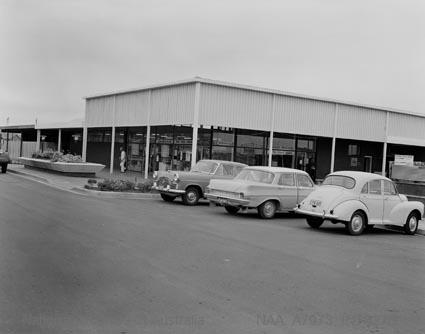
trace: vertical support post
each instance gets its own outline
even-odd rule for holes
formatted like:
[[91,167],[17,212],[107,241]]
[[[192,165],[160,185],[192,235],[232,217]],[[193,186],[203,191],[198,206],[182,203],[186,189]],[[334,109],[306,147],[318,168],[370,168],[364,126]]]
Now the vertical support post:
[[336,139],[337,132],[338,114],[339,106],[336,102],[335,107],[334,118],[333,135],[332,139],[331,158],[331,167],[330,171],[331,173],[334,172],[335,158]]
[[6,152],[10,151],[9,150],[9,132],[7,132],[7,137],[6,148]]
[[57,151],[60,152],[61,152],[61,144],[62,146],[61,141],[61,133],[62,133],[61,129],[58,129],[58,147]]
[[270,131],[269,142],[268,161],[268,167],[271,167],[272,163],[273,148],[274,128],[274,119],[275,117],[276,101],[275,102],[276,96],[277,95],[273,94],[272,111],[271,120]]
[[86,125],[84,124],[83,130],[82,147],[82,158],[83,162],[86,162],[87,156],[87,144],[88,130]]
[[149,168],[150,149],[150,135],[151,129],[150,125],[147,125],[146,139],[145,158],[145,171],[144,176],[146,180],[148,178]]
[[385,137],[383,147],[383,151],[382,170],[382,176],[385,176],[386,174],[386,167],[387,151],[388,133],[389,116],[389,112],[386,112],[386,116],[385,131]]
[[198,138],[199,118],[200,96],[200,92],[201,84],[200,82],[196,82],[195,87],[195,92],[194,111],[193,124],[192,147],[191,165],[192,167],[196,164],[197,156],[197,144]]
[[115,125],[116,105],[116,95],[114,95],[113,103],[113,107],[112,114],[113,112],[112,119],[112,127],[111,140],[110,159],[110,174],[113,174],[114,162],[114,158],[115,138]]
[[39,152],[40,150],[41,133],[41,130],[38,129],[37,131],[36,148],[36,152]]
[[110,174],[113,174],[114,162],[114,157],[115,139],[115,126],[112,126],[111,141],[110,161]]
[[22,157],[23,143],[23,132],[21,132],[20,141],[20,149],[19,156]]
[[151,108],[151,94],[152,96],[151,90],[149,90],[148,101],[148,105],[147,124],[146,140],[145,155],[145,171],[144,176],[146,180],[148,178],[150,158],[150,146],[151,128],[150,124]]

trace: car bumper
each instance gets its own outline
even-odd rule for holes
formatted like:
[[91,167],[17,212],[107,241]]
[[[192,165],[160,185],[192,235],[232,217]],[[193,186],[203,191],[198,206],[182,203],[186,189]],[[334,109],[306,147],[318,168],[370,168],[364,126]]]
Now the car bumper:
[[331,214],[327,214],[323,211],[324,212],[315,212],[301,209],[297,207],[293,209],[295,213],[300,215],[314,217],[328,220],[337,221],[339,220],[338,216]]
[[246,199],[240,199],[229,197],[210,195],[212,194],[205,194],[205,197],[211,202],[220,205],[239,206],[237,207],[241,206],[245,207],[249,206],[250,201]]
[[167,187],[155,186],[155,184],[152,188],[152,189],[157,191],[161,193],[169,194],[179,196],[179,195],[183,195],[185,192],[185,190],[174,189]]

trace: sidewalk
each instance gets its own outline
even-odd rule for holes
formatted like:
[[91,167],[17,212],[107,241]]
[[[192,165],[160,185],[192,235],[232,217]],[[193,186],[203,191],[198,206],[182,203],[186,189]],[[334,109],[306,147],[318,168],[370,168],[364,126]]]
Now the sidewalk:
[[[82,195],[95,196],[109,198],[121,198],[140,199],[155,198],[160,196],[158,194],[142,193],[103,192],[90,190],[83,188],[87,184],[87,180],[91,177],[78,177],[68,176],[57,173],[53,173],[36,169],[25,168],[23,165],[17,164],[9,164],[8,168],[8,172],[38,182],[42,183],[55,188]],[[92,178],[99,180],[106,178],[128,180],[134,182],[136,179],[141,181],[140,173],[118,173],[111,174],[108,172],[102,172],[97,174],[97,176]]]

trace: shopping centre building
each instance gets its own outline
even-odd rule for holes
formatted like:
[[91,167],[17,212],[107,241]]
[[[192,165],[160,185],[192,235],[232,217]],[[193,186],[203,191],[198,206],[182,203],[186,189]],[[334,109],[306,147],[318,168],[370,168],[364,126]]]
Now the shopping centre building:
[[[332,170],[356,170],[385,173],[395,154],[413,155],[415,161],[425,161],[425,115],[390,109],[300,95],[280,91],[217,81],[197,77],[192,79],[166,84],[90,96],[86,97],[85,118],[79,122],[49,125],[9,126],[1,127],[3,133],[21,133],[22,142],[33,142],[35,150],[48,148],[82,155],[85,161],[103,163],[112,171],[119,166],[119,148],[123,147],[127,151],[128,169],[138,172],[145,176],[153,170],[188,170],[198,159],[219,159],[237,161],[252,165],[266,165],[291,167],[306,170],[315,165],[317,178],[322,178]],[[24,155],[22,149],[25,145],[21,142],[19,155]]]

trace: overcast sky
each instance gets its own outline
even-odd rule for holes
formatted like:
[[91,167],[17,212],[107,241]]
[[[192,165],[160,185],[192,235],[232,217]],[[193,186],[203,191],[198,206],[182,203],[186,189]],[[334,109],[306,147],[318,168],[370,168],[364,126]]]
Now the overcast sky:
[[0,124],[6,124],[6,118],[10,117],[10,124],[33,123],[36,116],[41,122],[69,120],[84,116],[84,104],[82,97],[93,94],[179,80],[199,76],[213,79],[276,89],[303,94],[394,108],[425,114],[425,0],[257,0],[138,0],[0,0]]

